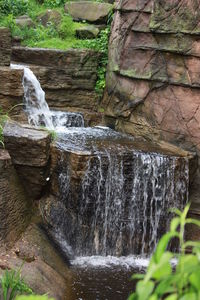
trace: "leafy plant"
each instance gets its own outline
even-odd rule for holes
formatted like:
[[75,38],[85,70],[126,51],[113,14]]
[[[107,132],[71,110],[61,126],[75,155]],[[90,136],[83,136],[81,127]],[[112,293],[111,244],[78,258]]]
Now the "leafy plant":
[[44,0],[44,4],[45,6],[50,8],[54,8],[64,5],[66,1],[64,0]]
[[15,16],[22,15],[26,13],[28,9],[29,1],[27,0],[0,0],[0,14],[5,15],[13,14]]
[[21,277],[20,273],[21,269],[17,270],[9,270],[11,271],[6,270],[0,281],[2,293],[1,299],[4,300],[11,300],[15,299],[16,295],[19,294],[32,294],[32,291],[24,281]]
[[[136,290],[134,293],[129,296],[128,300],[157,300],[161,299],[170,300],[200,300],[200,242],[184,241],[184,232],[186,224],[194,224],[200,227],[200,221],[186,217],[190,207],[188,203],[183,212],[177,209],[174,210],[176,216],[172,221],[170,227],[170,231],[163,236],[159,242],[155,252],[152,257],[146,273],[145,275],[139,274],[133,275],[133,279],[140,279],[137,283]],[[166,250],[169,243],[174,238],[178,238],[180,245],[180,253],[176,254]],[[175,259],[177,263],[174,270],[171,264],[172,259]],[[190,248],[190,253],[187,253],[188,248]]]

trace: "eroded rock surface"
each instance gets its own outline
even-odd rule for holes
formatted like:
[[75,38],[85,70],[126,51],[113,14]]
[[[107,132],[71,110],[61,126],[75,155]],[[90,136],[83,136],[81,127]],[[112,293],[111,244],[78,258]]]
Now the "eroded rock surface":
[[31,211],[31,202],[28,201],[24,190],[19,179],[16,171],[11,161],[11,158],[8,152],[0,149],[0,229],[0,246],[5,243],[6,244],[13,244],[25,229],[30,219]]
[[[199,152],[200,126],[200,94],[199,75],[200,58],[199,54],[200,40],[197,34],[199,30],[200,16],[197,8],[200,1],[190,1],[184,0],[180,1],[140,0],[129,0],[125,1],[116,1],[116,9],[110,41],[109,64],[107,79],[107,90],[101,105],[105,108],[105,113],[115,124],[117,129],[133,134],[146,136],[151,139],[159,139],[171,142],[186,149]],[[195,186],[193,190],[198,191],[199,182],[199,171],[197,172]],[[200,201],[199,194],[195,192],[195,201]]]

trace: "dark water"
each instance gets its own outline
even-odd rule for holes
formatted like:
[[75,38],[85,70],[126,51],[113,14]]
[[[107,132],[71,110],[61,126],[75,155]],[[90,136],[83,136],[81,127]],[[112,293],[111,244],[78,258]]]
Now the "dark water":
[[136,282],[131,279],[132,274],[144,272],[141,268],[137,268],[131,267],[127,269],[123,267],[117,266],[111,268],[107,268],[102,266],[94,267],[81,267],[75,266],[72,268],[73,276],[72,282],[69,284],[68,289],[66,300],[123,300],[127,299],[131,292],[134,291],[135,286]]

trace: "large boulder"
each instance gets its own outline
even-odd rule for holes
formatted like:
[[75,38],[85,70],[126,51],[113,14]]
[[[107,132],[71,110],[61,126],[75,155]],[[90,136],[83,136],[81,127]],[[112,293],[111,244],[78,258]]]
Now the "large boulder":
[[78,21],[83,20],[85,20],[92,23],[97,23],[101,24],[102,23],[106,23],[107,20],[110,12],[113,6],[111,4],[107,3],[103,3],[84,1],[78,1],[74,2],[67,2],[65,5],[65,12],[69,14],[73,17],[73,19]]
[[51,23],[55,24],[57,27],[61,22],[62,18],[62,14],[58,11],[57,10],[53,10],[47,9],[46,11],[40,14],[37,18],[38,22],[39,22],[44,26],[46,27],[47,26]]
[[50,142],[51,140],[50,135],[47,131],[43,130],[39,130],[21,125],[15,122],[8,122],[4,128],[4,139],[6,148],[9,152],[11,156],[13,162],[24,186],[29,196],[34,199],[39,198],[41,194],[47,183],[46,179],[48,176],[48,166],[50,151]]
[[11,34],[9,29],[7,28],[0,28],[0,66],[8,66],[10,65],[11,49]]

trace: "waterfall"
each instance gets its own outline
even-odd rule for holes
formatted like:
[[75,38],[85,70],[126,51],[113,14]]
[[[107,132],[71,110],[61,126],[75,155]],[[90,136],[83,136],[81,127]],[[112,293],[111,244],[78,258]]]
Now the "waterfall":
[[45,93],[42,88],[37,78],[33,72],[26,66],[14,64],[11,64],[11,68],[16,69],[23,69],[24,71],[23,81],[22,82],[24,90],[24,101],[25,111],[28,117],[29,124],[36,126],[43,126],[47,128],[47,129],[59,131],[64,131],[66,127],[80,127],[84,126],[84,120],[82,114],[77,113],[50,111],[49,107],[45,99]]
[[47,209],[48,219],[51,225],[51,232],[61,245],[68,253],[73,249],[74,253],[79,256],[91,255],[118,256],[133,254],[149,255],[153,252],[160,237],[168,228],[172,215],[169,210],[172,206],[182,209],[187,200],[189,175],[187,158],[166,154],[155,153],[155,147],[151,147],[143,142],[138,144],[134,138],[114,131],[108,128],[99,127],[93,128],[84,128],[84,119],[81,113],[51,111],[45,99],[45,94],[37,78],[27,66],[12,65],[12,68],[24,68],[23,82],[25,110],[28,116],[29,123],[36,126],[43,126],[58,131],[58,138],[54,146],[61,155],[61,159],[58,159],[56,169],[52,170],[51,179],[58,187],[58,193],[56,203],[52,205],[51,210]]
[[[133,254],[149,255],[154,251],[159,239],[169,226],[172,214],[168,209],[176,207],[182,210],[187,200],[188,184],[188,159],[155,153],[146,153],[137,150],[128,137],[121,140],[122,135],[110,130],[85,128],[80,130],[70,130],[66,136],[58,142],[58,146],[64,151],[77,152],[77,161],[85,162],[84,169],[84,176],[78,180],[74,177],[74,173],[81,173],[80,169],[76,170],[69,162],[66,170],[66,164],[61,167],[59,180],[60,194],[60,199],[66,210],[66,219],[70,219],[69,223],[64,222],[60,228],[77,256],[104,255],[121,256]],[[75,158],[73,153],[73,162]]]

